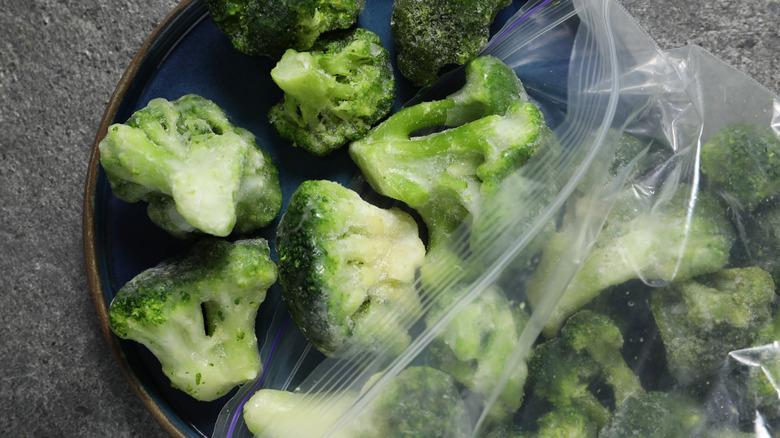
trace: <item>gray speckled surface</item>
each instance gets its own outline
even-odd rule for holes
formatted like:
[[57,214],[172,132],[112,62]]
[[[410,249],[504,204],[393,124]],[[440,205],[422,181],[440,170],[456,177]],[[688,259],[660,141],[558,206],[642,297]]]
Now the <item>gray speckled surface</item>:
[[[93,139],[105,106],[122,73],[147,36],[176,4],[173,0],[114,1],[100,0],[0,0],[0,199],[2,211],[0,215],[0,326],[0,430],[11,436],[58,437],[73,436],[150,437],[167,435],[140,403],[121,374],[98,327],[87,284],[82,248],[81,220],[84,177]],[[780,0],[686,0],[624,0],[624,5],[664,49],[697,43],[753,77],[775,93],[780,92]]]

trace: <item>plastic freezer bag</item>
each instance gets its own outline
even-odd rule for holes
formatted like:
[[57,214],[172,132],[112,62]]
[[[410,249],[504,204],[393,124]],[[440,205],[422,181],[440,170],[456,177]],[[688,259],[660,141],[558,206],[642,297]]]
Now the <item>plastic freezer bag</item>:
[[780,354],[775,284],[780,278],[780,208],[774,198],[780,187],[780,108],[769,91],[695,46],[662,52],[617,2],[606,0],[528,1],[483,51],[511,65],[553,130],[530,161],[482,199],[479,207],[454,234],[428,252],[415,283],[419,306],[387,311],[365,336],[380,340],[397,335],[382,330],[401,327],[409,336],[402,348],[366,349],[345,347],[327,358],[312,348],[293,327],[285,307],[281,305],[262,349],[265,367],[257,382],[245,385],[223,410],[215,428],[214,437],[252,436],[250,429],[265,437],[417,437],[622,436],[777,436],[780,425]]

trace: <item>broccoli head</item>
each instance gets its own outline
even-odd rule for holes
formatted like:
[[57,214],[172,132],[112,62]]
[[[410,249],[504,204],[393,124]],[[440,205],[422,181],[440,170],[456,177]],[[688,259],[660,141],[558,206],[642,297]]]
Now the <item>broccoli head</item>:
[[609,422],[599,433],[599,438],[623,438],[632,436],[648,438],[687,437],[694,436],[714,436],[709,434],[700,435],[705,429],[705,414],[701,406],[694,400],[684,396],[671,393],[657,392],[648,392],[628,398],[624,403],[617,407]]
[[269,111],[269,119],[282,137],[292,140],[294,145],[301,147],[316,155],[325,155],[353,140],[362,136],[375,124],[390,112],[395,98],[393,73],[388,54],[377,35],[365,29],[358,28],[348,32],[339,32],[317,41],[310,52],[299,52],[290,48],[271,71],[271,77],[284,92],[284,98]]
[[688,384],[707,381],[727,359],[729,352],[750,347],[757,341],[760,333],[772,325],[771,307],[775,294],[775,285],[769,273],[757,267],[727,269],[672,284],[653,292],[651,300],[651,308],[663,342],[670,373],[681,383]]
[[110,305],[109,314],[110,327],[121,338],[134,340],[146,346],[160,361],[163,373],[170,379],[172,385],[199,400],[208,401],[224,396],[232,387],[255,378],[261,367],[255,331],[255,320],[259,306],[264,301],[267,289],[276,281],[277,269],[270,258],[268,243],[262,239],[239,240],[234,243],[210,239],[198,242],[189,253],[168,260],[139,274],[120,289]]
[[296,324],[313,345],[325,354],[332,354],[350,340],[350,344],[380,352],[386,349],[393,353],[402,350],[411,339],[399,318],[419,314],[419,299],[414,285],[415,271],[422,264],[425,248],[419,237],[416,223],[410,215],[399,209],[382,209],[363,200],[356,192],[329,181],[305,181],[294,193],[278,228],[276,245],[278,254],[282,295]]
[[746,125],[730,125],[723,129],[706,142],[701,149],[701,172],[706,178],[709,189],[721,196],[727,202],[738,209],[752,210],[762,201],[780,192],[780,137],[768,126]]
[[356,22],[365,5],[366,0],[206,0],[206,4],[211,17],[219,30],[229,38],[236,49],[243,53],[251,55],[266,55],[278,60],[287,49],[309,50],[321,34],[332,30],[349,28]]
[[[379,394],[341,427],[326,436],[342,438],[397,438],[414,437],[437,438],[455,438],[464,436],[465,406],[458,393],[454,380],[447,374],[429,367],[407,367],[380,390]],[[256,392],[244,407],[244,418],[250,431],[256,435],[278,438],[320,437],[331,431],[358,400],[359,396],[368,390],[376,378],[371,378],[362,391],[348,391],[326,394],[314,394],[296,393],[266,389]]]
[[[651,209],[642,203],[630,188],[619,195],[591,249],[565,290],[545,324],[543,333],[548,337],[553,336],[568,317],[599,295],[602,290],[635,279],[651,282],[660,281],[680,281],[719,270],[728,262],[731,247],[735,239],[735,233],[718,202],[700,191],[697,196],[694,209],[690,212],[688,195],[690,191],[681,186],[669,200]],[[550,237],[544,249],[538,266],[529,279],[527,297],[535,308],[543,296],[544,286],[554,273],[556,265],[570,244],[577,239],[578,229],[566,221],[565,225]]]
[[738,266],[757,266],[769,272],[776,284],[780,284],[780,203],[772,202],[757,207],[750,215],[743,217],[743,228],[744,233],[742,241],[743,245],[736,245],[737,252],[734,257]]
[[423,2],[412,0],[395,0],[391,18],[391,32],[397,47],[398,55],[397,61],[400,72],[415,85],[428,85],[436,79],[441,68],[449,64],[463,65],[476,57],[488,41],[490,26],[499,10],[511,4],[511,0],[464,0],[460,1],[430,0]]
[[[364,137],[351,143],[349,153],[371,186],[380,194],[402,201],[419,212],[428,229],[430,249],[453,232],[469,214],[476,214],[484,192],[489,191],[524,164],[551,135],[538,108],[524,98],[525,92],[511,69],[496,58],[480,57],[467,66],[467,89],[474,92],[466,96],[460,93],[445,99],[413,105],[396,113],[374,128]],[[461,125],[426,135],[416,135],[418,131],[446,126],[453,119],[459,121],[472,120]]]
[[147,201],[149,217],[159,226],[178,237],[197,231],[217,236],[226,236],[232,232],[245,233],[269,224],[281,210],[281,193],[277,171],[269,155],[257,146],[254,135],[244,129],[233,126],[222,109],[212,102],[198,95],[187,95],[173,102],[160,98],[151,100],[147,107],[136,112],[126,123],[111,125],[105,138],[99,143],[100,161],[115,196],[127,202]]
[[[494,286],[486,289],[472,302],[465,307],[431,345],[428,357],[431,365],[446,372],[477,394],[489,396],[497,384],[510,358],[528,319],[528,315],[518,304],[508,301],[502,290]],[[525,361],[517,365],[503,389],[498,399],[499,405],[490,411],[492,421],[503,420],[519,409],[523,398],[523,387],[527,374],[527,367]],[[458,293],[451,293],[438,300],[426,316],[426,322],[431,324],[439,318],[458,297]]]
[[[614,321],[604,315],[588,310],[581,310],[570,317],[562,331],[562,336],[554,338],[536,347],[531,358],[529,376],[535,397],[552,403],[554,410],[571,407],[581,410],[589,420],[600,427],[604,426],[611,416],[611,406],[619,406],[631,397],[645,393],[638,378],[628,366],[622,356],[620,351],[623,344],[623,336]],[[603,388],[610,388],[612,396],[608,399],[601,393]]]

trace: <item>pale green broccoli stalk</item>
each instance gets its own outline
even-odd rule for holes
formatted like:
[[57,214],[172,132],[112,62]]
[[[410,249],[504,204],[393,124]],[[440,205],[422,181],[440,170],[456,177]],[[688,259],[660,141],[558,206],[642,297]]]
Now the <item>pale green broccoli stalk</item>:
[[[569,315],[586,305],[605,289],[633,279],[641,279],[646,282],[667,281],[681,281],[700,275],[720,270],[729,261],[729,252],[735,239],[734,231],[718,202],[703,193],[698,193],[692,213],[689,209],[688,189],[682,185],[667,202],[648,210],[630,189],[619,195],[591,249],[565,290],[545,324],[543,332],[546,337],[553,336]],[[562,229],[552,235],[544,249],[538,266],[529,279],[527,293],[528,301],[535,308],[542,298],[545,284],[554,274],[557,263],[572,242],[577,238],[577,228],[567,221]]]
[[490,26],[499,10],[511,4],[511,0],[466,0],[457,2],[442,0],[430,0],[423,2],[412,0],[395,0],[391,20],[391,30],[398,52],[397,62],[400,72],[414,84],[419,86],[431,84],[438,76],[440,70],[448,64],[463,65],[476,57],[488,41]]
[[[472,391],[485,397],[491,394],[505,369],[529,317],[527,313],[516,303],[511,303],[500,288],[494,286],[486,289],[473,302],[469,303],[439,335],[429,348],[428,359],[429,364],[449,374]],[[526,362],[522,361],[517,365],[500,394],[497,405],[490,412],[490,421],[502,421],[519,409],[523,399],[523,386],[528,372]],[[456,291],[438,299],[424,319],[430,325],[437,321],[459,296]]]
[[729,352],[753,346],[762,331],[772,324],[771,306],[775,296],[775,286],[770,274],[758,267],[728,269],[673,284],[653,292],[651,300],[651,308],[663,342],[670,374],[683,384],[705,382],[713,376],[727,359]]
[[629,437],[658,438],[704,436],[710,437],[710,434],[700,435],[705,431],[706,423],[705,413],[697,401],[684,396],[671,393],[657,392],[648,392],[631,397],[617,407],[609,422],[599,433],[599,438],[622,438]]
[[[403,438],[407,437],[446,438],[466,437],[466,408],[458,393],[454,380],[447,374],[429,367],[409,367],[400,373],[372,400],[353,418],[329,436],[339,438]],[[248,428],[253,434],[276,438],[312,438],[322,436],[334,428],[375,379],[370,379],[361,392],[356,391],[328,394],[306,394],[264,389],[256,392],[244,407],[244,417]]]
[[289,49],[271,71],[272,80],[284,91],[284,98],[269,111],[269,119],[282,137],[292,140],[294,145],[320,156],[328,154],[349,142],[361,137],[374,125],[390,112],[395,98],[393,73],[388,54],[377,35],[365,29],[358,28],[346,33],[335,33],[318,41],[309,52],[300,52]]
[[780,192],[780,137],[768,126],[746,125],[732,125],[724,128],[705,143],[701,149],[701,172],[705,176],[709,190],[721,196],[724,200],[737,209],[752,210],[763,200],[767,199]]
[[277,269],[270,258],[268,243],[262,239],[239,240],[234,243],[210,239],[198,242],[188,253],[166,261],[139,274],[120,289],[110,305],[109,314],[110,328],[121,338],[134,340],[146,346],[160,361],[163,373],[169,378],[172,386],[181,390],[198,400],[209,401],[221,397],[235,386],[254,379],[261,369],[255,329],[255,320],[259,306],[264,301],[267,289],[276,281]]
[[[562,336],[554,338],[536,347],[529,363],[529,380],[535,397],[553,404],[553,410],[572,407],[582,412],[588,419],[599,427],[603,427],[611,416],[611,406],[618,406],[631,397],[644,392],[638,378],[627,365],[620,352],[623,342],[622,335],[614,322],[606,316],[587,310],[583,310],[570,317],[562,331]],[[601,395],[593,393],[606,386],[612,389],[612,400],[604,400]]]
[[[421,103],[401,110],[374,128],[363,138],[350,144],[349,153],[371,186],[380,194],[402,201],[419,212],[428,229],[429,247],[433,248],[453,232],[469,214],[476,214],[484,192],[496,187],[502,180],[522,166],[551,135],[538,108],[523,98],[525,92],[511,69],[496,58],[482,57],[470,63],[467,69],[467,89],[475,91],[470,97],[461,94],[441,100]],[[416,131],[444,126],[452,119],[459,121],[476,119],[462,125],[427,135],[415,135]],[[512,99],[507,99],[506,94],[511,90]]]
[[287,212],[282,217],[277,233],[276,247],[279,257],[281,295],[288,305],[293,321],[314,346],[325,354],[333,354],[346,344],[378,352],[400,352],[411,339],[400,316],[412,319],[421,312],[419,299],[414,285],[415,271],[423,262],[425,249],[418,233],[417,224],[410,215],[397,208],[382,209],[363,200],[356,192],[329,181],[306,181],[293,193]]
[[229,38],[236,49],[243,53],[251,55],[266,55],[277,60],[289,48],[302,51],[310,49],[321,34],[335,29],[346,29],[355,24],[365,5],[366,0],[206,0],[206,6],[217,28]]
[[232,232],[245,233],[266,225],[278,215],[281,205],[281,193],[277,171],[269,155],[257,146],[254,135],[244,129],[233,126],[222,109],[212,102],[198,95],[187,95],[172,102],[161,98],[151,100],[145,108],[138,111],[125,123],[110,125],[106,136],[99,144],[100,160],[115,197],[128,202],[147,201],[149,217],[159,226],[179,238],[196,231],[218,236],[226,236]]

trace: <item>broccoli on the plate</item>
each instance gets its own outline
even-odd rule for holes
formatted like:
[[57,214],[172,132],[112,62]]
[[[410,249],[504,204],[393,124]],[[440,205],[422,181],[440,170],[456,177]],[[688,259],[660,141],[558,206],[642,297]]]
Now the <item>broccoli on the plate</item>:
[[404,438],[408,437],[433,438],[454,438],[465,437],[466,410],[453,379],[447,374],[429,367],[419,366],[405,369],[380,390],[379,394],[351,418],[343,418],[357,401],[359,396],[367,391],[376,379],[369,379],[362,391],[348,391],[324,394],[307,394],[265,389],[256,392],[244,407],[243,415],[249,430],[256,435],[271,438],[313,438],[323,436],[343,438]]
[[287,211],[282,217],[277,233],[276,247],[279,256],[280,286],[294,322],[313,345],[325,354],[332,354],[347,344],[380,352],[397,352],[404,348],[410,339],[401,317],[412,318],[420,312],[419,298],[414,285],[415,271],[422,263],[426,251],[418,233],[417,224],[410,215],[397,208],[381,209],[362,199],[356,192],[330,181],[305,181],[293,194]]
[[282,137],[292,140],[294,145],[301,147],[316,155],[325,155],[353,140],[362,136],[375,124],[390,112],[395,98],[393,73],[388,54],[377,35],[365,29],[358,28],[351,31],[333,33],[317,41],[310,51],[299,52],[289,48],[271,71],[271,77],[284,92],[284,98],[269,111],[269,119]]
[[651,308],[664,345],[669,371],[680,383],[689,384],[708,380],[728,358],[729,352],[751,347],[759,340],[761,333],[773,324],[771,306],[775,296],[775,285],[769,273],[757,267],[727,269],[685,281],[677,282],[653,292],[651,296]]
[[276,281],[277,268],[270,258],[268,243],[262,239],[239,240],[234,243],[218,240],[207,239],[197,243],[190,252],[163,262],[139,274],[120,289],[110,305],[109,314],[110,327],[121,338],[134,340],[146,346],[160,361],[163,373],[170,379],[172,385],[198,400],[209,401],[223,396],[235,386],[256,378],[261,366],[255,331],[255,320],[259,306],[264,301],[267,289]]
[[219,30],[227,36],[238,51],[251,55],[265,55],[278,59],[288,49],[309,50],[321,34],[332,30],[348,28],[355,24],[365,5],[365,0],[206,0],[206,4],[211,17]]
[[701,149],[701,171],[706,179],[708,189],[720,196],[730,205],[738,209],[752,210],[762,201],[780,192],[780,138],[776,132],[768,126],[748,125],[731,125],[724,128],[706,142]]
[[[545,324],[543,333],[548,337],[554,335],[569,316],[598,296],[604,289],[635,279],[650,281],[682,281],[696,276],[718,271],[728,263],[731,246],[735,240],[735,233],[718,202],[704,193],[699,192],[691,212],[690,191],[683,186],[678,189],[673,196],[661,205],[650,209],[628,188],[619,195],[592,247],[568,285]],[[529,279],[526,297],[534,308],[543,297],[544,286],[554,273],[555,268],[562,255],[576,236],[575,228],[566,222],[561,229],[550,236],[543,250],[540,263]]]
[[151,100],[146,107],[134,113],[126,123],[110,125],[105,138],[99,142],[100,161],[115,196],[127,202],[148,201],[148,213],[153,222],[175,236],[182,237],[197,231],[217,236],[226,236],[232,232],[245,233],[269,224],[279,213],[281,205],[281,193],[277,171],[269,155],[258,147],[253,134],[230,123],[224,111],[214,103],[200,96],[191,94],[174,101],[159,98]]
[[[433,248],[455,230],[469,214],[476,214],[483,194],[497,186],[499,182],[522,166],[551,135],[538,108],[528,101],[522,85],[509,67],[494,57],[479,57],[467,66],[467,84],[463,90],[441,100],[420,103],[403,109],[369,131],[366,136],[349,144],[349,153],[371,186],[380,194],[402,201],[419,212],[428,229],[429,247]],[[443,127],[450,128],[428,134],[423,130]]]
[[490,26],[499,10],[511,4],[511,0],[465,0],[456,2],[445,0],[429,0],[424,2],[412,0],[395,0],[391,20],[391,30],[398,52],[398,64],[400,72],[415,85],[426,85],[433,82],[442,68],[449,64],[463,65],[475,58],[488,41]]

